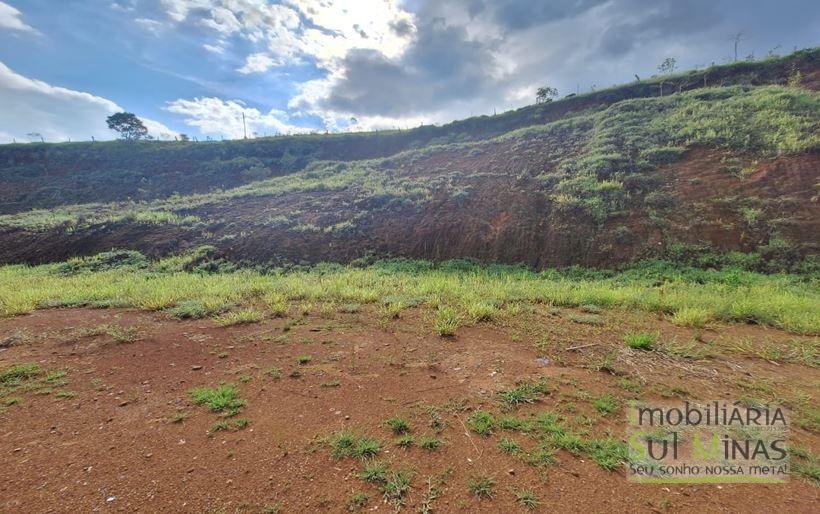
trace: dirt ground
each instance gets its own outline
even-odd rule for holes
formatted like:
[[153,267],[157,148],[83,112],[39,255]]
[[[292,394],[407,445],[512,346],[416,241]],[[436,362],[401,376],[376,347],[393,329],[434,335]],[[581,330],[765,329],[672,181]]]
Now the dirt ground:
[[[432,488],[438,491],[431,512],[523,512],[513,492],[529,488],[540,498],[539,512],[749,512],[816,512],[820,488],[795,475],[785,484],[640,485],[629,483],[623,470],[607,472],[586,457],[558,451],[556,464],[538,467],[497,450],[498,441],[506,435],[532,447],[528,438],[499,430],[486,439],[466,429],[465,420],[476,408],[500,413],[497,393],[524,379],[544,379],[551,391],[542,400],[515,410],[517,416],[550,410],[588,437],[624,437],[624,410],[607,415],[596,412],[591,400],[609,392],[622,404],[632,398],[736,399],[743,394],[778,400],[797,413],[806,402],[815,405],[820,373],[816,367],[761,357],[754,352],[764,346],[785,347],[799,336],[751,325],[716,325],[696,334],[648,314],[603,311],[603,325],[588,325],[570,320],[579,311],[536,308],[515,318],[460,328],[455,338],[436,337],[424,311],[408,310],[399,319],[384,321],[366,307],[355,313],[313,311],[246,325],[219,327],[211,320],[171,320],[163,314],[128,310],[51,309],[0,321],[0,369],[16,363],[37,363],[45,372],[66,371],[65,384],[12,393],[20,400],[0,413],[0,512],[347,512],[354,493],[363,492],[371,498],[361,511],[392,512],[377,488],[357,478],[364,465],[357,459],[333,459],[327,439],[345,428],[383,441],[381,456],[395,468],[413,469],[413,480],[402,511],[417,513]],[[235,383],[246,405],[240,416],[251,421],[246,428],[208,433],[220,416],[191,402],[190,388]],[[438,450],[398,448],[385,420],[395,415],[409,419],[414,436],[436,435],[445,442]],[[652,327],[671,351],[639,352],[623,346],[623,333]],[[487,474],[496,480],[492,499],[478,499],[467,489],[469,480]],[[818,454],[818,434],[793,423],[791,441]],[[623,388],[624,379],[639,386],[631,392]],[[599,363],[609,358],[606,372]]]

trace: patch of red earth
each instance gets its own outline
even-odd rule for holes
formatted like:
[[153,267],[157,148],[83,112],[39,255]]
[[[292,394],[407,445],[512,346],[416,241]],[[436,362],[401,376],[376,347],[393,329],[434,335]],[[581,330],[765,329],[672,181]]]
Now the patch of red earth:
[[[658,327],[664,340],[685,340],[692,334],[647,315],[606,314],[608,327],[593,327],[565,321],[566,312],[551,316],[541,312],[521,324],[464,326],[452,340],[432,336],[422,313],[408,311],[384,330],[370,312],[269,320],[253,325],[218,328],[209,320],[172,322],[162,315],[124,310],[52,310],[0,321],[0,339],[17,343],[0,351],[0,365],[34,361],[46,370],[66,369],[73,399],[20,393],[24,400],[0,415],[0,510],[7,512],[71,512],[92,510],[138,512],[262,511],[267,506],[280,505],[280,512],[343,512],[353,492],[364,491],[373,498],[366,509],[388,510],[376,488],[357,479],[361,461],[332,459],[322,439],[345,428],[368,434],[386,443],[382,456],[396,468],[413,468],[414,476],[405,511],[416,511],[427,489],[424,479],[451,471],[434,506],[436,512],[507,512],[517,508],[512,490],[533,489],[546,512],[558,505],[567,512],[751,511],[761,506],[789,512],[811,512],[818,501],[818,489],[796,477],[784,486],[728,485],[655,486],[628,484],[623,472],[605,472],[588,459],[559,452],[559,463],[541,471],[495,449],[501,433],[486,439],[468,431],[463,423],[473,409],[500,411],[495,393],[524,378],[545,379],[553,391],[543,400],[515,414],[554,411],[571,420],[583,415],[596,419],[589,435],[622,434],[621,416],[597,417],[589,401],[606,392],[625,398],[615,376],[595,370],[594,363],[615,347],[622,348],[620,332],[650,325]],[[784,394],[804,390],[819,379],[816,369],[739,357],[731,366],[718,359],[689,364],[650,355],[623,353],[616,363],[619,373],[646,380],[644,397],[656,398],[663,387],[686,387],[693,398],[737,395],[737,382],[745,377],[777,380]],[[252,421],[247,429],[207,435],[218,416],[192,404],[188,390],[225,381],[237,384],[247,405],[241,415]],[[446,442],[438,452],[395,447],[384,420],[397,414],[410,419],[414,435],[436,435]],[[718,347],[723,339],[747,337],[777,343],[792,337],[775,330],[733,325],[718,327],[704,336]],[[117,345],[107,336],[83,336],[82,330],[103,324],[140,328],[139,340]],[[479,473],[495,476],[495,498],[479,501],[467,491],[466,481]],[[535,350],[532,327],[548,327],[555,343],[547,352]],[[440,435],[433,432],[426,406],[435,406],[446,424]],[[796,437],[816,451],[817,435],[797,430]],[[503,434],[530,448],[535,443],[517,433]],[[283,370],[279,380],[264,373],[273,366]],[[182,411],[190,416],[180,424],[168,420]],[[313,357],[307,365],[296,363],[300,354]],[[567,352],[568,346],[593,345]],[[535,360],[546,353],[549,364]]]

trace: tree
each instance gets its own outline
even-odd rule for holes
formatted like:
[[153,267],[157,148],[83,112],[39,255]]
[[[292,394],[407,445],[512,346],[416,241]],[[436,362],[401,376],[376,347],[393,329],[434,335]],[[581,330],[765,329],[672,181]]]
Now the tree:
[[180,141],[186,142],[191,140],[190,139],[188,135],[184,133],[180,133],[178,136]]
[[658,67],[659,72],[666,74],[671,74],[675,72],[676,66],[676,60],[668,56]]
[[138,140],[146,137],[148,133],[147,129],[139,118],[135,114],[126,112],[121,112],[110,115],[106,120],[108,127],[117,132],[126,140]]
[[558,91],[556,88],[547,86],[537,88],[536,97],[536,103],[544,103],[552,101],[552,99],[558,95]]

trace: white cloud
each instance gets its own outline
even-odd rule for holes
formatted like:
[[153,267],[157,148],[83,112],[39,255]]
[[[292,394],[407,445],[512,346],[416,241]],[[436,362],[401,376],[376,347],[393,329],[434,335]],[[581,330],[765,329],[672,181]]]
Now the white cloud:
[[17,9],[5,3],[0,1],[0,28],[8,29],[35,34],[40,34],[37,30],[22,21],[22,13]]
[[277,65],[277,61],[273,60],[270,56],[264,53],[255,53],[247,56],[245,64],[236,70],[243,75],[264,72]]
[[[113,113],[125,110],[110,100],[87,93],[51,85],[45,82],[20,75],[0,61],[0,104],[4,105],[0,112],[0,142],[11,142],[12,138],[22,141],[28,140],[26,134],[33,132],[40,133],[46,141],[55,142],[71,140],[90,140],[92,136],[97,139],[113,139],[116,134],[106,127],[105,118]],[[157,138],[165,134],[172,137],[175,132],[158,121],[141,118],[150,134]]]
[[236,100],[224,100],[214,97],[202,97],[191,100],[181,98],[167,104],[166,110],[185,117],[184,122],[188,125],[197,129],[204,134],[234,139],[241,138],[246,134],[243,125],[243,112],[248,137],[253,137],[255,132],[257,136],[309,132],[308,128],[291,125],[287,113],[273,109],[267,113],[262,113],[257,109],[246,106],[243,102]]
[[306,58],[315,59],[319,67],[328,70],[334,69],[337,61],[354,48],[377,49],[390,58],[400,55],[407,46],[413,30],[413,16],[401,8],[399,0],[384,0],[376,2],[336,2],[324,0],[287,0],[282,4],[270,4],[256,0],[160,0],[167,16],[175,23],[187,23],[210,29],[222,42],[222,49],[228,37],[240,37],[256,47],[238,70],[241,74],[262,73],[276,66],[299,63]]

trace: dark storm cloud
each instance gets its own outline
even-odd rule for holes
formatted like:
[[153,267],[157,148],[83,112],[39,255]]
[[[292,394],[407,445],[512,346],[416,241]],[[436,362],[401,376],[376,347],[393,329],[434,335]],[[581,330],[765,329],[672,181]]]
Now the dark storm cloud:
[[543,1],[521,0],[464,0],[467,11],[472,18],[483,16],[489,16],[505,30],[513,31],[522,30],[545,23],[554,22],[582,13],[594,7],[605,3],[609,0],[563,0]]
[[453,101],[482,94],[496,82],[492,75],[495,58],[494,54],[495,42],[470,40],[464,27],[448,25],[443,18],[435,18],[418,26],[413,44],[399,61],[391,61],[377,50],[356,50],[349,52],[341,64],[345,70],[345,78],[335,86],[331,94],[321,106],[326,109],[370,115],[406,116],[438,109]]
[[[610,57],[622,55],[632,50],[636,45],[666,38],[672,38],[682,35],[690,36],[710,29],[721,21],[721,14],[717,9],[714,0],[692,0],[685,2],[673,0],[667,0],[648,3],[641,0],[623,0],[618,2],[613,2],[603,9],[602,15],[611,22],[603,33],[598,47],[601,53]],[[634,13],[640,13],[637,17]]]
[[820,3],[797,0],[773,2],[766,0],[463,0],[417,0],[414,23],[403,22],[391,28],[412,40],[405,54],[392,61],[377,51],[352,51],[342,62],[343,78],[334,84],[328,95],[314,104],[317,109],[363,115],[401,117],[437,115],[440,122],[478,112],[491,112],[495,107],[509,108],[533,101],[529,92],[544,84],[557,86],[562,93],[581,92],[632,80],[635,73],[645,77],[657,72],[657,65],[667,57],[675,57],[681,69],[716,62],[727,62],[731,55],[730,34],[745,31],[739,54],[763,56],[778,45],[781,53],[818,44],[820,29]]

